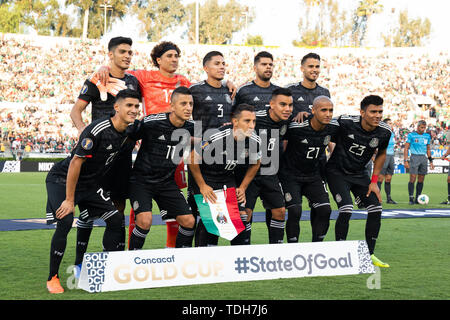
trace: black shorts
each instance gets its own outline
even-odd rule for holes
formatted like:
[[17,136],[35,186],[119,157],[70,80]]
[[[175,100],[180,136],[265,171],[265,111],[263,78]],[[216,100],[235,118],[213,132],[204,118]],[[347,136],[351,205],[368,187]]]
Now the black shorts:
[[283,190],[281,184],[277,175],[257,175],[252,181],[248,187],[246,191],[246,200],[245,207],[253,211],[258,197],[260,197],[262,202],[265,209],[273,209],[285,207],[285,204]]
[[305,181],[292,176],[280,175],[280,180],[284,193],[285,200],[286,204],[286,208],[296,205],[301,206],[302,204],[302,196],[304,196],[308,199],[311,206],[321,205],[325,204],[329,204],[329,200],[328,191],[325,184],[322,179],[318,175],[317,179],[310,181]]
[[131,205],[136,215],[142,212],[152,212],[152,203],[154,199],[161,211],[167,211],[166,219],[169,218],[175,218],[180,215],[184,215],[192,213],[182,191],[178,187],[174,179],[160,184],[150,184],[137,181],[132,182],[129,189],[130,193],[130,199]]
[[378,199],[373,192],[367,197],[366,197],[370,180],[369,176],[355,176],[347,175],[338,170],[328,169],[327,172],[327,182],[334,199],[339,208],[343,206],[353,205],[353,201],[350,192],[354,195],[355,198],[359,198],[366,208],[372,205],[375,206],[380,206]]
[[[74,205],[79,207],[80,213],[79,220],[85,222],[92,221],[98,218],[105,220],[118,212],[108,194],[103,188],[96,187],[91,189],[76,191]],[[66,186],[52,182],[46,182],[47,194],[47,205],[46,209],[47,215],[47,224],[51,224],[57,222],[56,215],[56,211],[66,198]]]
[[[192,178],[189,183],[188,194],[188,202],[194,212],[198,215],[198,208],[195,201],[194,194],[200,194],[200,190],[198,186],[194,180],[194,178]],[[208,180],[208,178],[204,176],[204,179],[207,185],[208,185],[214,190],[224,189],[224,187],[229,188],[236,188],[236,184],[235,180],[231,178],[227,179],[222,182],[216,182]],[[239,211],[245,211],[245,203],[238,203],[238,207]]]
[[125,150],[120,152],[115,161],[110,169],[105,175],[102,180],[101,184],[103,188],[109,191],[112,199],[115,200],[124,200],[129,198],[129,181],[132,168],[132,154],[130,150]]

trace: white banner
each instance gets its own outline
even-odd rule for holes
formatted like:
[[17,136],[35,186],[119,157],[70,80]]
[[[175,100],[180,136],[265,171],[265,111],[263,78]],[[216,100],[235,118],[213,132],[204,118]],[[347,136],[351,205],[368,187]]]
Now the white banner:
[[371,273],[376,273],[365,241],[327,241],[325,242],[258,245],[226,246],[174,249],[142,250],[132,251],[85,253],[78,287],[89,292],[99,292],[172,286],[243,281],[320,276],[329,276]]

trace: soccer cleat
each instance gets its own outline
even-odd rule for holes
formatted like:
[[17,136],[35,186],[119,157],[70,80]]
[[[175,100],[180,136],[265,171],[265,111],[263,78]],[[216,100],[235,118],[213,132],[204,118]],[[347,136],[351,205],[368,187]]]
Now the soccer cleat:
[[442,202],[439,204],[446,205],[450,204],[450,201],[447,200]]
[[389,204],[396,204],[398,203],[393,200],[394,199],[389,198],[389,200],[388,198],[386,202]]
[[59,278],[56,275],[52,277],[50,281],[47,281],[47,288],[49,292],[49,293],[56,294],[63,293],[64,291],[63,287],[61,286]]
[[385,263],[380,260],[373,254],[371,256],[372,263],[376,266],[385,268],[389,268],[390,267],[389,264]]

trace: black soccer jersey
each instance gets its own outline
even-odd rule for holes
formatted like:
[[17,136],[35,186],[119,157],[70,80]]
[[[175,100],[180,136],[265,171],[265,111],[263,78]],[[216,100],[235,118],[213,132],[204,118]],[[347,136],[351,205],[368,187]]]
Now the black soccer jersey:
[[205,181],[220,182],[226,181],[230,178],[234,178],[234,171],[238,165],[245,165],[256,164],[261,158],[261,140],[254,131],[251,136],[239,142],[234,138],[232,125],[227,125],[218,129],[218,132],[212,135],[209,140],[202,143],[202,161],[200,164],[200,169]]
[[202,125],[202,133],[209,129],[218,128],[225,123],[232,122],[230,117],[232,108],[232,102],[229,90],[226,86],[221,86],[220,88],[216,88],[210,85],[205,81],[201,81],[201,82],[194,84],[190,87],[194,102],[192,117],[194,121],[201,121]]
[[195,124],[191,121],[186,121],[182,127],[175,127],[170,121],[169,117],[170,113],[158,113],[160,114],[149,115],[143,118],[139,130],[129,137],[136,140],[142,139],[140,148],[133,166],[131,181],[139,181],[145,183],[162,183],[170,180],[174,180],[174,173],[185,152],[189,152],[188,148],[191,142],[190,138],[193,134]]
[[380,122],[379,126],[374,130],[369,132],[363,129],[361,125],[361,116],[355,116],[343,115],[337,118],[340,130],[336,140],[336,145],[332,154],[327,164],[327,169],[338,169],[344,173],[350,175],[362,176],[366,175],[366,169],[365,167],[372,157],[376,149],[383,150],[387,148],[390,138],[392,132],[387,124]]
[[[114,107],[115,97],[108,92],[106,101],[102,101],[100,97],[100,93],[96,85],[87,79],[84,84],[81,90],[78,98],[92,104],[92,122],[100,118],[107,116],[109,117],[114,110],[113,105]],[[119,79],[124,81],[128,89],[139,92],[140,94],[140,89],[138,81],[136,77],[130,74],[125,73],[124,78]]]
[[293,115],[296,116],[300,112],[307,112],[311,113],[311,111],[314,99],[319,96],[325,96],[330,97],[330,93],[328,89],[325,88],[318,85],[313,89],[306,88],[299,82],[298,83],[294,83],[285,87],[291,90],[293,97],[293,105],[294,103]]
[[236,106],[243,103],[251,105],[255,107],[255,111],[263,110],[267,110],[270,106],[270,102],[273,91],[280,87],[270,83],[269,87],[266,88],[258,86],[254,81],[250,81],[240,87],[237,91],[234,102],[234,106]]
[[257,174],[270,175],[277,174],[279,167],[282,153],[283,145],[281,141],[285,139],[288,127],[291,122],[291,119],[284,121],[284,120],[277,122],[271,119],[269,110],[262,110],[257,112],[256,113],[256,122],[255,131],[261,140],[262,150],[261,167]]
[[310,120],[305,120],[303,123],[291,122],[286,133],[287,145],[286,149],[282,156],[281,170],[281,174],[294,176],[305,181],[311,181],[317,178],[320,174],[320,163],[319,159],[325,154],[325,150],[330,141],[335,140],[339,130],[339,125],[337,121],[333,119],[323,130],[319,131],[314,130],[310,124]]
[[80,174],[77,185],[77,189],[84,189],[99,185],[101,179],[110,168],[122,148],[123,148],[129,143],[125,132],[118,132],[114,127],[111,121],[111,118],[107,117],[94,121],[84,129],[80,136],[79,141],[76,146],[72,151],[70,156],[54,165],[47,176],[47,181],[56,183],[65,184],[68,170],[71,159],[75,156],[87,158],[81,168]]

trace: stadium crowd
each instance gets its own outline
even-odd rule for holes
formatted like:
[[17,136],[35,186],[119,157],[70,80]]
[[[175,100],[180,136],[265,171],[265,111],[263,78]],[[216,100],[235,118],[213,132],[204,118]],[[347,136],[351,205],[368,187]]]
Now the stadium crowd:
[[[85,79],[100,66],[107,64],[106,47],[101,41],[92,40],[85,42],[75,39],[24,36],[2,34],[0,38],[0,105],[1,141],[10,143],[11,148],[37,152],[70,152],[78,135],[69,117],[70,110]],[[377,49],[335,48],[319,48],[315,50],[323,58],[320,85],[329,88],[336,107],[335,116],[345,113],[354,114],[358,112],[358,101],[368,93],[380,94],[385,100],[384,116],[392,119],[396,135],[397,149],[402,149],[408,132],[413,130],[418,120],[425,119],[429,125],[428,129],[433,139],[433,147],[438,148],[445,146],[450,125],[450,57],[447,52],[392,48]],[[238,86],[253,78],[253,56],[263,48],[224,46],[219,49],[223,52],[227,65],[227,78]],[[301,80],[300,60],[303,55],[312,50],[305,48],[265,48],[275,56],[274,83],[282,86]],[[201,61],[204,54],[211,50],[210,46],[181,45],[182,53],[178,72],[194,82],[205,79]],[[133,46],[134,52],[131,69],[152,69],[149,54],[154,43],[138,43]],[[426,98],[428,102],[423,103],[419,100]]]

